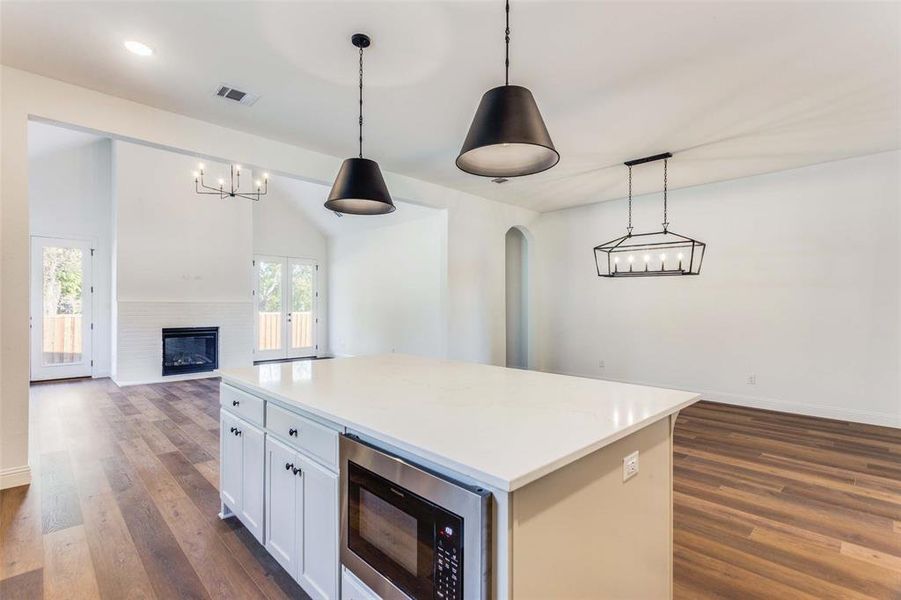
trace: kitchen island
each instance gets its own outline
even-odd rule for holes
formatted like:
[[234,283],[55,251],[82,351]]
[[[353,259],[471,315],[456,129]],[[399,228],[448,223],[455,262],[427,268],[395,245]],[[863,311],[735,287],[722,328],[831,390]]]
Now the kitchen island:
[[[262,365],[222,372],[222,516],[237,515],[313,597],[339,597],[338,538],[340,529],[338,435],[348,433],[429,470],[491,492],[490,596],[496,598],[669,598],[672,591],[672,427],[678,411],[698,400],[694,393],[598,380],[393,354],[388,355]],[[282,462],[307,475],[302,490],[285,478]],[[297,496],[310,493],[301,503]]]

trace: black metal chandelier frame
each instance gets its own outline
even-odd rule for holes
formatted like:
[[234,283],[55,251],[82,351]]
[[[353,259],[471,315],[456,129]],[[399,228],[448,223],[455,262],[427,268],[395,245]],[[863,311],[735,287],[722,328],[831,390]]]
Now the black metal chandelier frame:
[[[626,235],[617,238],[595,247],[594,252],[598,277],[627,277],[699,275],[706,249],[705,243],[669,230],[667,194],[668,190],[668,160],[673,155],[668,152],[625,162],[629,175],[628,222]],[[632,167],[660,160],[664,161],[663,215],[662,230],[642,233],[633,233],[632,218]],[[635,262],[636,256],[640,256],[643,260],[636,266]]]
[[203,195],[217,195],[222,199],[229,197],[238,197],[254,201],[258,201],[268,193],[268,184],[269,178],[268,174],[264,175],[262,179],[256,182],[256,191],[244,192],[240,191],[240,183],[241,167],[238,165],[230,165],[230,175],[229,188],[225,188],[225,183],[224,179],[219,179],[219,187],[210,186],[205,184],[204,180],[205,170],[202,164],[198,172],[194,174],[195,186],[195,193]]

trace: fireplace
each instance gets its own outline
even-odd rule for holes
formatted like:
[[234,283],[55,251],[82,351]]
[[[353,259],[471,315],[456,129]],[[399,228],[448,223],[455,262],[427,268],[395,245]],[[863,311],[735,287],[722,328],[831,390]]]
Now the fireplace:
[[218,327],[194,327],[190,328],[162,328],[162,376],[214,371],[218,368]]

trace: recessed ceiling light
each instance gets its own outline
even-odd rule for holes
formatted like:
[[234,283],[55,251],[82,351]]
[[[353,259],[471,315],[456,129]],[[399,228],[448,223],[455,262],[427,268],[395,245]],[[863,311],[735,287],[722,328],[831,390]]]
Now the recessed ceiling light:
[[146,57],[147,56],[151,56],[154,52],[152,48],[138,41],[128,40],[124,42],[125,48],[131,52],[137,55]]

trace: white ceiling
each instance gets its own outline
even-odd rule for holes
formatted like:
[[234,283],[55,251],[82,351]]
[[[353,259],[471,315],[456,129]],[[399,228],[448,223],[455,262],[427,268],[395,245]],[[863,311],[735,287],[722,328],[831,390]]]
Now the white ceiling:
[[[2,63],[169,110],[343,157],[355,154],[357,55],[347,39],[357,29],[372,34],[373,46],[366,54],[366,154],[389,170],[541,211],[621,197],[626,193],[623,160],[673,150],[669,182],[675,188],[777,170],[901,147],[901,2],[513,2],[512,12],[511,81],[532,88],[563,160],[552,171],[499,185],[459,172],[453,163],[481,93],[503,81],[503,2],[24,2],[2,1]],[[262,96],[252,108],[225,102],[211,95],[219,82],[234,83]],[[651,165],[636,169],[636,193],[660,189],[660,169]],[[139,39],[156,49],[156,55],[145,60],[122,49],[124,39]]]

